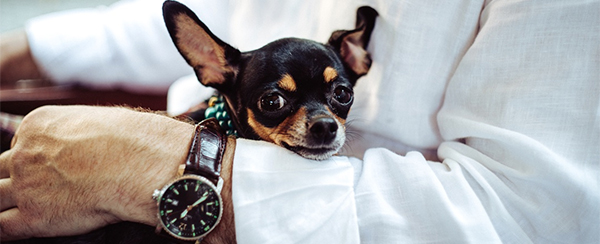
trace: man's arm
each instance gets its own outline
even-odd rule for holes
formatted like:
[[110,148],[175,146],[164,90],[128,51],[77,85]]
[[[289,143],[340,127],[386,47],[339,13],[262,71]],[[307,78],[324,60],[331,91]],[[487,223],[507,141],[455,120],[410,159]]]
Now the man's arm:
[[[99,89],[116,88],[139,92],[165,92],[173,81],[193,72],[177,51],[170,38],[164,24],[161,7],[164,0],[134,0],[132,1],[118,1],[106,7],[76,9],[52,13],[36,17],[28,21],[25,28],[32,55],[45,76],[57,83],[71,83],[76,82]],[[213,28],[225,32],[229,30],[226,12],[227,1],[184,1],[183,2],[191,5],[204,20],[220,23]]]
[[[126,108],[70,106],[66,107],[43,107],[26,116],[13,141],[12,149],[0,155],[0,192],[1,196],[0,231],[2,240],[81,234],[109,224],[121,221],[132,221],[154,226],[158,223],[156,215],[157,207],[151,196],[154,190],[162,187],[176,176],[178,166],[185,161],[194,130],[192,125],[159,115],[134,111]],[[223,220],[217,229],[207,238],[209,243],[229,242],[235,239],[231,198],[231,167],[235,142],[230,138],[221,174],[226,183],[222,194],[225,205]]]
[[17,81],[23,79],[35,79],[42,78],[42,75],[32,56],[29,44],[25,31],[21,29],[12,32],[1,34],[0,39],[0,85],[4,86],[13,84]]

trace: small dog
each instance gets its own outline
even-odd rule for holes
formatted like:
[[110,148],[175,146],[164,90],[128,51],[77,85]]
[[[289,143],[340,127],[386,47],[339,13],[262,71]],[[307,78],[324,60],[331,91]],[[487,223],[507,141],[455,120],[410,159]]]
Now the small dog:
[[230,127],[235,127],[239,136],[251,139],[260,139],[271,142],[286,148],[306,158],[318,160],[326,159],[339,151],[345,142],[345,121],[353,101],[353,88],[358,78],[366,74],[370,67],[371,60],[366,50],[378,13],[370,7],[360,7],[357,12],[356,29],[335,31],[326,45],[309,40],[294,38],[287,38],[274,41],[254,51],[242,52],[219,39],[208,28],[189,8],[175,1],[166,1],[163,6],[163,17],[170,35],[178,50],[195,72],[201,84],[215,88],[222,95],[226,112],[218,114],[222,117],[231,118]]

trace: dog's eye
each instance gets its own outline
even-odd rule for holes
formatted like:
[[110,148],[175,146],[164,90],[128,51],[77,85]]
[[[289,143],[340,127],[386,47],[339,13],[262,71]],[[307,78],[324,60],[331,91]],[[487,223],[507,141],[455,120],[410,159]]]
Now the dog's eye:
[[260,103],[260,108],[265,111],[276,111],[282,109],[286,104],[286,100],[280,95],[275,93],[271,93],[261,98]]
[[353,98],[353,95],[351,90],[347,88],[342,86],[339,86],[334,89],[334,98],[340,103],[344,105],[345,105],[351,102]]

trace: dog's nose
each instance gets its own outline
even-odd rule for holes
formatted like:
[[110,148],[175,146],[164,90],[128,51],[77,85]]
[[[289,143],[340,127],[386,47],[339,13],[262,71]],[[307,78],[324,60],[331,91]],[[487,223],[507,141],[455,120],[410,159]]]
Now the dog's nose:
[[314,143],[319,144],[329,144],[335,139],[338,126],[336,122],[333,118],[327,117],[318,117],[312,119],[309,124],[309,130],[312,137]]

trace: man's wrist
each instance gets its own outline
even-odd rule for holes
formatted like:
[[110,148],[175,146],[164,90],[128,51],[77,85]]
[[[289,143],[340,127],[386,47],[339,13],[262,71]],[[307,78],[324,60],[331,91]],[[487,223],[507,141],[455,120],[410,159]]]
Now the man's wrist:
[[[235,150],[236,141],[234,137],[227,137],[225,149],[221,162],[221,167],[220,176],[223,182],[223,187],[221,191],[221,195],[223,204],[223,212],[220,223],[202,240],[202,243],[235,243],[235,233],[233,213],[233,204],[231,200],[231,181],[233,158]],[[152,187],[146,187],[149,193],[142,196],[145,201],[151,201],[148,203],[144,203],[144,205],[149,204],[147,210],[139,220],[128,220],[140,222],[152,226],[157,226],[159,222],[157,215],[158,208],[156,201],[152,201],[151,197],[153,190],[149,190],[150,188],[157,189],[161,189],[171,181],[179,176],[178,171],[185,160],[185,156],[181,156],[180,160],[175,161],[170,160],[164,164],[168,164],[168,170],[162,170],[160,174],[156,176]],[[192,143],[194,132],[194,127],[187,135],[191,142],[185,144],[185,150],[189,149]],[[160,179],[157,177],[163,177]],[[183,141],[183,139],[178,141]]]
[[[183,122],[161,115],[149,113],[144,113],[148,116],[155,116],[145,121],[163,126],[169,126],[169,133],[165,133],[164,137],[158,138],[143,137],[141,140],[145,140],[149,143],[158,144],[155,148],[158,150],[150,155],[131,156],[137,160],[142,156],[147,162],[146,167],[137,169],[145,172],[136,180],[139,182],[129,181],[131,184],[137,184],[137,189],[132,196],[119,196],[115,199],[109,200],[109,211],[122,221],[129,221],[142,223],[148,225],[155,226],[158,224],[157,211],[157,205],[151,196],[155,189],[160,189],[170,181],[177,177],[179,166],[185,161],[192,139],[194,132],[194,126],[188,123]],[[119,209],[114,209],[115,205]]]

